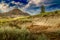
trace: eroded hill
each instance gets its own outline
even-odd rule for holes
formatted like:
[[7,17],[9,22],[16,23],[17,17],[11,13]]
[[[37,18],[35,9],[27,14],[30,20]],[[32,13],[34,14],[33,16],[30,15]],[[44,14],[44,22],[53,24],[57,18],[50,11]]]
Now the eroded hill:
[[59,34],[60,36],[60,12],[55,12],[57,11],[53,12],[50,12],[37,15],[33,16],[23,17],[24,18],[19,17],[17,18],[3,19],[4,20],[0,19],[0,27],[5,27],[3,28],[9,27],[14,28],[14,27],[19,29],[23,29],[27,28],[28,31],[33,35],[34,33],[35,36],[39,35],[43,35],[44,36],[45,35],[48,39],[49,40],[59,40],[60,38]]
[[0,17],[8,18],[12,17],[11,18],[24,16],[28,16],[31,15],[27,13],[22,11],[23,10],[20,10],[16,8],[8,12],[2,13],[0,13]]

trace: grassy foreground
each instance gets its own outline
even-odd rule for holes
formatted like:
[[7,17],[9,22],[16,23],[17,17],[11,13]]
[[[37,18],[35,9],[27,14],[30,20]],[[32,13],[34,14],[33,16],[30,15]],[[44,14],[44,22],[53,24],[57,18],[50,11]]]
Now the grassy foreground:
[[15,28],[8,27],[4,27],[6,28],[1,27],[0,30],[0,40],[47,40],[47,37],[43,34],[38,35],[34,34],[33,34],[29,32],[28,31],[27,29],[23,29],[22,31],[22,29],[18,29],[14,27]]

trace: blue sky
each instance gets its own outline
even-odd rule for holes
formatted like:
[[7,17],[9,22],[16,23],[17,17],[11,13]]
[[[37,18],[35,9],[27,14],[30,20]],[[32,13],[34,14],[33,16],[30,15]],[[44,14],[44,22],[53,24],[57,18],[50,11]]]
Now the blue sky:
[[27,12],[31,14],[36,14],[40,12],[40,7],[42,2],[45,6],[46,11],[50,11],[60,9],[60,0],[0,0],[0,12],[7,12],[14,9],[15,8],[17,8],[23,10],[25,12]]

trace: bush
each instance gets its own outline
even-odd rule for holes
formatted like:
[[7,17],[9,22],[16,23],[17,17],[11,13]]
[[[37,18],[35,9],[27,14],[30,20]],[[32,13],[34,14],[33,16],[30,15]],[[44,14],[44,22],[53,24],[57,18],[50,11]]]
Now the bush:
[[46,38],[47,37],[43,34],[41,34],[37,36],[37,34],[33,34],[29,32],[26,28],[20,29],[13,27],[1,27],[0,30],[0,40],[45,40]]
[[37,40],[48,40],[48,39],[45,34],[42,33],[42,34],[38,36]]
[[[1,27],[0,30],[0,40],[25,40],[26,34],[27,36],[27,32],[28,31],[24,30],[23,31],[14,27],[15,28],[7,27],[3,27],[5,28]],[[26,32],[25,33],[25,31],[26,31]]]

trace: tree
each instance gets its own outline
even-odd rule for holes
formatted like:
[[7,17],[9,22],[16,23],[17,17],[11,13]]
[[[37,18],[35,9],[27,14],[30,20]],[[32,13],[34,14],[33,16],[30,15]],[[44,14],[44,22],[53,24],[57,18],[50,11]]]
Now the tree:
[[41,13],[45,13],[45,7],[42,3],[41,8]]

